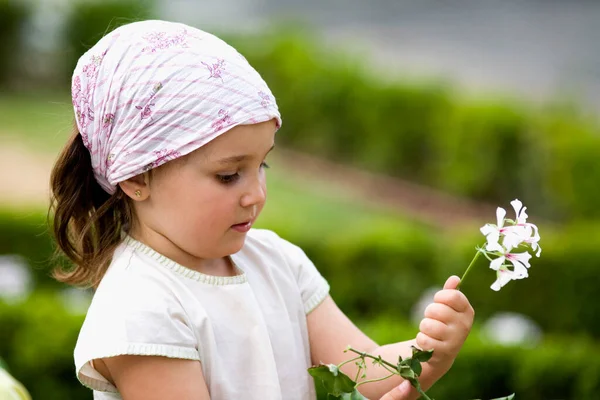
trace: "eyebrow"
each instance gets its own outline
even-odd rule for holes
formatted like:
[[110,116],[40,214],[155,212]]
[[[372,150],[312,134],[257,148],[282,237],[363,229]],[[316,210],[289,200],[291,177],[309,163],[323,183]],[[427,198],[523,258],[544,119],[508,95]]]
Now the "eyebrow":
[[[243,161],[252,158],[252,156],[247,154],[243,154],[245,155],[238,155],[224,158],[217,161],[220,164],[229,164]],[[274,149],[275,145],[273,144],[266,154],[268,154]]]

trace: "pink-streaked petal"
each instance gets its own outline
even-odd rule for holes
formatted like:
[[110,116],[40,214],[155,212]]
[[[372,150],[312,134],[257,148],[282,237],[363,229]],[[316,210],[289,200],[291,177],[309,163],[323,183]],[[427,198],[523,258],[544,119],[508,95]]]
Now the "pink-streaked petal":
[[511,253],[506,255],[506,257],[517,269],[517,264],[520,264],[529,269],[530,265],[529,261],[532,257],[532,255],[527,252],[522,252],[524,253]]
[[501,256],[495,259],[490,262],[490,268],[497,271],[500,270],[505,260],[505,256]]
[[501,207],[498,207],[496,211],[497,220],[497,224],[498,228],[502,228],[504,224],[504,219],[506,215],[506,210]]

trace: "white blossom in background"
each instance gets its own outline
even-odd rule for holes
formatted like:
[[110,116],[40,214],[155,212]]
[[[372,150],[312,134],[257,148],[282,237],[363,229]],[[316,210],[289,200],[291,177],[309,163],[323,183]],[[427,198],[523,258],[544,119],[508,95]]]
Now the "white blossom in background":
[[31,291],[32,281],[31,273],[28,266],[22,257],[14,255],[2,255],[0,258],[0,298],[6,301],[18,301],[27,297]]
[[61,290],[60,295],[61,301],[66,309],[72,314],[77,315],[85,315],[92,301],[93,293],[91,289],[84,289],[72,287],[69,287]]
[[418,325],[422,319],[425,312],[426,307],[430,304],[434,302],[434,297],[437,292],[443,288],[440,287],[430,287],[423,292],[420,297],[411,309],[410,316],[411,321],[416,325]]
[[541,341],[543,334],[541,328],[531,319],[521,314],[509,312],[501,312],[495,314],[484,323],[481,332],[482,336],[486,339],[495,343],[508,346],[515,345],[526,347],[534,347]]

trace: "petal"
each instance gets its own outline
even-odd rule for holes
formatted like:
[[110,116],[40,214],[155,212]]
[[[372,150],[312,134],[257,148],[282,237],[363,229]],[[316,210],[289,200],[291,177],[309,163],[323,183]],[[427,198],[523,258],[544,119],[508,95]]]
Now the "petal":
[[527,217],[528,219],[528,215],[526,212],[527,207],[523,207],[521,211],[519,217],[518,215],[517,222],[520,223],[526,223]]
[[512,278],[512,273],[508,270],[502,269],[504,270],[499,270],[497,273],[497,278],[495,282],[491,285],[491,289],[495,291],[498,291],[510,281],[514,278]]
[[530,260],[532,256],[528,252],[524,252],[522,253],[513,253],[507,254],[506,258],[514,265],[515,269],[515,271],[520,270],[518,271],[523,271],[523,268],[529,268],[530,266],[529,260]]
[[506,253],[506,249],[498,243],[498,237],[495,237],[493,241],[491,240],[493,235],[493,234],[488,236],[488,242],[486,246],[486,250],[490,252],[494,252],[494,251],[502,253]]
[[518,247],[519,245],[525,241],[524,238],[517,233],[512,231],[507,231],[507,232],[504,237],[502,244],[505,248],[507,252],[514,248]]
[[528,276],[528,272],[527,268],[520,263],[516,262],[518,263],[513,263],[514,268],[513,273],[513,278],[514,280],[527,278]]
[[512,203],[510,203],[513,207],[514,211],[515,209],[516,218],[518,221],[523,205],[521,201],[517,199],[514,200],[510,202]]
[[533,244],[532,242],[532,248],[535,252],[537,249],[536,255],[537,257],[541,257],[540,256],[542,250],[538,243],[534,242]]
[[505,258],[504,256],[501,256],[495,259],[490,262],[490,268],[497,271],[501,269],[503,262],[504,264]]
[[485,236],[487,236],[492,233],[495,232],[499,232],[498,228],[490,224],[487,224],[480,228],[481,233]]
[[503,208],[499,207],[498,207],[496,211],[497,220],[497,224],[498,228],[502,228],[504,223],[504,219],[506,215],[506,211]]

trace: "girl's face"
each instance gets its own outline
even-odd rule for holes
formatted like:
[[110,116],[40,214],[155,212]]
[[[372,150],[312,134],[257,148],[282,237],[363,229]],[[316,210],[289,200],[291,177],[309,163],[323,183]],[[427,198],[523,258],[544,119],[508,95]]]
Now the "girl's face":
[[167,256],[183,264],[193,263],[195,259],[217,259],[237,252],[242,248],[247,232],[261,212],[266,199],[265,158],[274,145],[276,124],[274,120],[258,124],[237,126],[206,145],[184,157],[167,163],[153,171],[152,177],[143,188],[146,192],[143,201],[135,201],[137,222],[132,233]]

